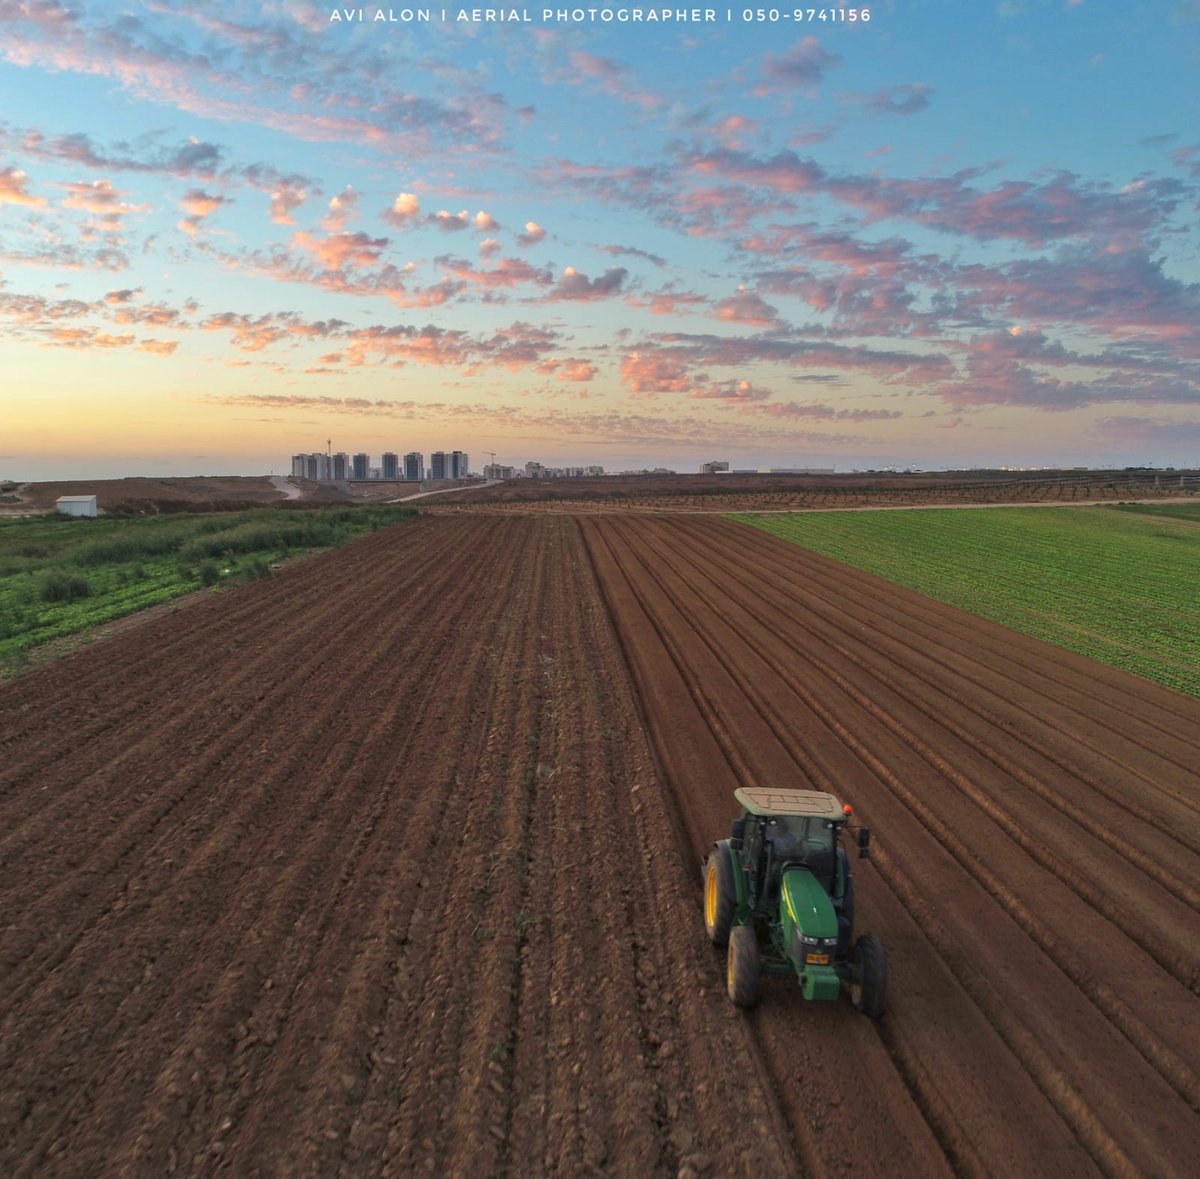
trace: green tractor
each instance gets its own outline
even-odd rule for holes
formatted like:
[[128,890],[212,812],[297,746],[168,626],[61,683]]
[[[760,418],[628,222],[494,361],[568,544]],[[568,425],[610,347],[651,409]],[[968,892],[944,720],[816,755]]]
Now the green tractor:
[[[744,787],[734,793],[743,813],[733,823],[730,838],[717,842],[704,868],[704,913],[707,932],[714,945],[727,947],[727,988],[732,1002],[747,1009],[757,1004],[760,974],[795,974],[806,1000],[836,1000],[844,984],[856,1009],[877,1020],[886,1005],[887,965],[884,945],[870,934],[853,941],[854,893],[849,858],[840,840],[853,812],[827,792]],[[857,827],[859,858],[868,856],[869,829]]]

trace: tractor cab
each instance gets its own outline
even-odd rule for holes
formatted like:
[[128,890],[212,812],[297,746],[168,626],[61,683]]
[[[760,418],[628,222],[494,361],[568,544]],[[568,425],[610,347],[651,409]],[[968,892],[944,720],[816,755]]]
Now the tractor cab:
[[741,788],[734,795],[743,808],[741,818],[733,823],[734,845],[740,832],[743,871],[748,887],[750,909],[758,919],[778,907],[785,868],[805,868],[833,900],[835,909],[840,912],[852,887],[848,860],[839,838],[851,815],[834,796],[823,792],[770,790],[763,788]]
[[[729,946],[730,995],[743,1006],[754,1005],[759,973],[796,974],[806,999],[835,999],[846,983],[857,1006],[876,1016],[882,1013],[886,966],[880,941],[868,936],[852,946],[854,915],[853,873],[841,836],[853,817],[853,809],[826,792],[751,787],[734,791],[742,812],[732,825],[730,839],[719,841],[705,865],[705,924],[715,944]],[[870,830],[859,826],[856,837],[860,858],[868,854]]]

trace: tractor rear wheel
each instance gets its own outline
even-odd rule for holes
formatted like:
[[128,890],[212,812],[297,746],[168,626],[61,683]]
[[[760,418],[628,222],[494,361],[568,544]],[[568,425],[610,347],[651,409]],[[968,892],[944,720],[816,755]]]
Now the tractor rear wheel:
[[704,914],[706,931],[714,945],[723,946],[727,945],[736,907],[736,890],[730,854],[725,847],[717,847],[709,857],[705,865],[704,886]]
[[880,1019],[886,1007],[887,969],[886,951],[881,940],[871,935],[864,935],[857,940],[852,951],[853,980],[850,987],[851,1000],[856,1009],[873,1019]]
[[752,1008],[757,1004],[760,969],[758,947],[753,926],[737,925],[730,931],[727,955],[727,986],[730,999],[738,1006],[747,1009]]

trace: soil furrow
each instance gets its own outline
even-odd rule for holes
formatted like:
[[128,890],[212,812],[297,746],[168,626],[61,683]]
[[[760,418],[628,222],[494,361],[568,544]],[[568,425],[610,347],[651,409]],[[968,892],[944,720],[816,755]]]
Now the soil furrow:
[[[794,734],[800,763],[810,779],[815,776],[832,784],[838,780],[809,759],[815,745],[819,758],[827,760],[836,753],[821,731],[832,732],[839,743],[849,749],[855,748],[853,725],[862,733],[872,733],[889,713],[880,709],[874,717],[868,707],[863,715],[868,719],[862,723],[837,719],[847,706],[842,704],[840,690],[830,696],[822,686],[821,673],[830,671],[829,664],[823,669],[814,666],[814,649],[811,641],[803,643],[805,671],[800,672],[800,660],[790,682],[778,688],[768,685],[762,667],[771,665],[771,654],[780,637],[789,638],[796,628],[793,618],[810,625],[808,615],[792,601],[789,608],[783,607],[783,596],[770,607],[771,618],[760,623],[743,619],[737,629],[754,648],[759,665],[747,663],[739,645],[740,641],[725,624],[737,619],[736,606],[730,607],[741,597],[759,593],[763,578],[742,578],[740,587],[732,585],[738,580],[731,572],[729,582],[709,592],[713,603],[721,602],[719,613],[715,606],[710,610],[705,601],[703,587],[713,579],[713,549],[720,549],[720,545],[698,546],[693,535],[694,527],[687,527],[687,542],[680,541],[685,525],[674,532],[672,526],[648,521],[643,524],[623,523],[612,527],[632,534],[628,565],[652,568],[658,580],[658,596],[671,598],[682,615],[692,620],[696,628],[693,641],[679,637],[674,658],[680,660],[680,650],[686,649],[691,660],[694,647],[708,647],[713,654],[703,656],[705,667],[715,660],[731,667],[747,668],[735,689],[743,696],[757,699],[770,710],[770,702],[780,690],[798,693],[796,701],[809,710],[818,722],[816,730],[783,696],[778,698],[775,714],[777,733],[786,739],[789,731]],[[1043,1054],[1026,1052],[1027,1041],[1013,1034],[1013,1029],[1022,1026],[1027,1017],[1018,1007],[1007,1011],[1003,1007],[989,1011],[989,1019],[995,1026],[1007,1029],[1005,1040],[1011,1050],[1021,1049],[1017,1057],[1042,1069],[1041,1084],[1045,1092],[1058,1095],[1057,1109],[1097,1154],[1119,1170],[1123,1159],[1143,1157],[1147,1147],[1146,1138],[1138,1132],[1124,1134],[1125,1144],[1117,1146],[1115,1154],[1095,1133],[1090,1120],[1078,1117],[1079,1094],[1095,1090],[1097,1073],[1088,1066],[1082,1070],[1073,1064],[1069,1071],[1076,1078],[1066,1083],[1062,1066]],[[1106,1009],[1106,1016],[1122,1027],[1131,1042],[1154,1061],[1155,1065],[1183,1093],[1191,1093],[1193,1072],[1165,1043],[1149,1032],[1144,1022],[1108,988],[1092,982],[1083,967],[1076,967],[1075,979],[1089,984],[1093,1000]],[[1073,943],[1069,931],[1062,940],[1048,932],[1048,927],[1040,925],[1029,906],[1021,905],[1012,911],[1026,924],[1041,928],[1049,948],[1056,950]],[[917,814],[925,819],[922,826],[927,827],[933,814],[926,806],[923,816],[915,796],[911,792],[898,798],[905,810],[897,813],[895,838],[903,839],[905,835],[898,814]],[[869,752],[866,745],[858,743],[858,758],[866,757],[876,779],[881,782],[891,779],[897,786],[900,780],[890,773],[887,762]],[[994,896],[1011,904],[1017,896],[992,869],[987,869],[982,879]],[[687,575],[700,590],[702,597],[692,599],[677,578],[682,570],[690,570]],[[752,541],[736,553],[744,569],[756,545]],[[973,871],[983,863],[965,851],[966,844],[960,844],[960,850],[968,857],[966,863]],[[743,749],[760,753],[760,738],[745,741]],[[939,844],[944,844],[946,836],[957,839],[953,828],[943,824]],[[847,685],[854,686],[847,677],[856,674],[852,665],[839,673]],[[986,838],[974,833],[972,837],[977,847],[989,846]],[[968,817],[961,809],[952,811],[956,825]],[[723,709],[727,690],[723,689],[714,695]],[[865,687],[856,704],[871,703]],[[927,868],[911,877],[915,882],[929,875]],[[888,741],[880,745],[873,737],[869,740],[881,750],[890,749]],[[712,647],[718,635],[723,636],[724,647]],[[928,741],[917,739],[917,751],[924,745],[929,753]],[[949,880],[954,873],[945,868],[938,871]],[[764,763],[755,764],[759,774],[767,774]],[[895,760],[896,753],[890,751],[880,756]],[[726,564],[732,569],[734,556],[731,551]],[[1044,1133],[1051,1134],[1051,1123],[1045,1123]],[[725,731],[740,735],[732,724]],[[853,620],[848,618],[846,626],[856,628]],[[877,802],[871,802],[869,811],[877,810]],[[813,670],[818,671],[818,679],[813,679]],[[931,1100],[928,1109],[936,1108]],[[1172,1151],[1177,1159],[1183,1156]]]

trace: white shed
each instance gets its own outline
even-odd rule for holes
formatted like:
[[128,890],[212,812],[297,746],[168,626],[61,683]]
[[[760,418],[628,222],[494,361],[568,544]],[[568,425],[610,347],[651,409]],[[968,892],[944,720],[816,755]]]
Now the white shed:
[[79,495],[77,496],[62,496],[57,498],[56,506],[58,513],[74,516],[97,517],[97,495]]

